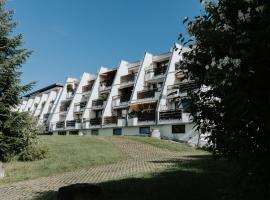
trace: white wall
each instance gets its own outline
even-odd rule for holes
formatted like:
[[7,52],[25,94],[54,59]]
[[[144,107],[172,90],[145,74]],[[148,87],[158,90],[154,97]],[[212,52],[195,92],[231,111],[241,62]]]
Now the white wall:
[[104,72],[108,71],[108,69],[104,67],[101,67],[95,80],[94,85],[93,85],[91,94],[89,98],[84,112],[82,116],[83,119],[90,119],[90,115],[92,104],[92,100],[98,99],[99,95],[100,76],[100,74],[104,73]]
[[137,100],[137,92],[143,90],[144,88],[144,82],[145,72],[145,68],[151,65],[153,56],[152,54],[146,52],[142,63],[139,70],[137,77],[136,82],[134,86],[133,93],[131,99],[131,104],[132,102]]
[[66,120],[74,120],[74,106],[75,104],[80,102],[82,97],[82,87],[87,84],[90,79],[90,77],[91,77],[89,73],[83,73],[82,78],[81,76],[80,82],[78,86],[74,96],[70,105],[70,107],[67,114]]
[[42,94],[41,98],[37,107],[34,113],[34,117],[35,116],[41,115],[40,114],[42,111],[42,106],[43,102],[46,104],[48,98],[48,94]]
[[61,102],[64,100],[66,100],[67,94],[67,86],[68,84],[72,84],[78,79],[72,78],[67,78],[66,81],[65,85],[64,85],[59,97],[57,100],[52,116],[50,120],[51,123],[55,123],[55,122],[59,121],[60,117],[59,113],[60,111]]
[[25,107],[23,110],[23,112],[27,112],[31,107],[33,103],[34,99],[33,98],[29,98]]
[[[121,61],[120,65],[116,73],[111,90],[107,101],[106,106],[103,112],[103,121],[104,119],[104,117],[112,116],[112,97],[118,95],[118,91],[120,84],[120,80],[121,76],[127,75],[128,73],[128,62],[126,61]],[[102,122],[104,123],[104,121]]]

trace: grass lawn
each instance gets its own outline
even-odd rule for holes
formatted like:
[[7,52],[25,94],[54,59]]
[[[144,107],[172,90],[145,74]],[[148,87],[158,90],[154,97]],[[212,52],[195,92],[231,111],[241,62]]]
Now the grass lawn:
[[71,171],[75,169],[80,168],[111,163],[120,160],[123,156],[119,149],[112,144],[108,142],[101,137],[91,137],[69,136],[40,136],[41,144],[49,149],[49,151],[46,158],[42,160],[30,162],[25,162],[13,161],[9,163],[5,164],[6,172],[6,177],[0,180],[0,184],[14,182],[27,179],[35,178],[43,176],[48,176],[63,172]]
[[[226,199],[234,200],[237,189],[237,176],[235,174],[233,166],[224,160],[214,160],[210,154],[204,151],[195,149],[185,144],[145,137],[128,137],[130,139],[145,143],[161,148],[182,153],[183,157],[191,158],[193,159],[185,159],[175,162],[174,166],[166,170],[160,170],[150,173],[138,174],[132,177],[128,178],[105,182],[98,184],[102,187],[105,196],[105,200],[153,200],[151,199],[160,200],[168,199],[173,200],[185,199],[194,200],[201,200],[205,199],[209,200]],[[53,191],[49,191],[39,197],[38,200],[56,200],[57,192]]]
[[166,149],[172,151],[179,152],[184,155],[209,155],[209,153],[205,151],[199,150],[187,144],[183,143],[176,142],[168,140],[164,140],[148,137],[138,137],[130,136],[132,137],[128,137],[133,140],[151,145],[159,148]]

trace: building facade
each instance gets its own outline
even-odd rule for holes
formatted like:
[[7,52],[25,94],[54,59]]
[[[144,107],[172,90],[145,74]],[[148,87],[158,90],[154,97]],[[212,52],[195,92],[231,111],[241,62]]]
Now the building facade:
[[56,84],[46,87],[23,98],[21,105],[17,108],[19,112],[30,111],[44,126],[44,132],[47,133],[63,135],[69,134],[92,135],[141,135],[148,134],[153,130],[158,130],[163,138],[186,141],[190,139],[196,134],[193,128],[192,118],[189,109],[189,101],[187,97],[187,91],[197,88],[194,82],[186,77],[184,72],[180,68],[179,61],[181,60],[180,45],[176,44],[170,52],[159,55],[153,55],[146,52],[142,60],[135,62],[121,61],[118,66],[112,69],[101,67],[97,74],[84,73],[80,79],[72,78],[67,78],[64,85]]

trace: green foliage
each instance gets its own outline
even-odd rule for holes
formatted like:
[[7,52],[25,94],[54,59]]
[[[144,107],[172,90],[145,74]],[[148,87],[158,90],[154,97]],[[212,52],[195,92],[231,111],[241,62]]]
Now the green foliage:
[[[269,195],[270,187],[269,179],[270,175],[269,171],[270,155],[270,120],[269,116],[270,104],[270,91],[269,87],[270,83],[269,75],[270,69],[270,1],[266,0],[240,0],[236,1],[226,0],[219,1],[202,1],[205,7],[202,16],[197,16],[194,20],[187,23],[187,29],[193,40],[181,41],[185,44],[189,46],[190,50],[183,53],[183,61],[181,65],[184,71],[201,86],[201,90],[190,94],[193,101],[193,113],[197,127],[202,133],[208,132],[211,133],[209,139],[211,143],[214,155],[234,159],[240,160],[243,168],[243,176],[246,180],[250,180],[247,185],[257,187],[257,194],[264,195]],[[251,198],[248,192],[244,193]],[[256,194],[254,199],[258,199]],[[182,38],[182,34],[178,37]]]
[[72,84],[68,84],[67,87],[67,92],[69,93],[73,93],[74,92],[74,88],[73,88]]
[[0,160],[5,161],[5,162],[9,161],[17,155],[25,151],[29,148],[35,145],[37,141],[37,135],[39,132],[38,126],[37,125],[37,121],[32,117],[31,117],[29,113],[21,113],[11,112],[12,116],[7,120],[5,122],[5,127],[1,133],[0,131]]
[[19,70],[21,66],[26,60],[30,56],[30,52],[23,48],[22,47],[23,42],[21,34],[14,36],[13,30],[17,24],[12,21],[13,11],[7,11],[5,8],[5,0],[0,0],[0,161],[9,161],[14,157],[36,142],[37,128],[37,123],[33,120],[28,113],[18,113],[13,111],[19,104],[21,100],[21,96],[32,88],[33,83],[22,86],[20,79],[21,72]]
[[48,149],[43,148],[36,146],[28,146],[24,151],[20,153],[18,160],[21,161],[31,161],[40,160],[46,157],[46,155],[48,151]]

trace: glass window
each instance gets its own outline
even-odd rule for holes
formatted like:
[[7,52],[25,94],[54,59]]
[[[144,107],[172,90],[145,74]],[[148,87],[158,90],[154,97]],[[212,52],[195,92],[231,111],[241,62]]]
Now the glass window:
[[185,125],[172,125],[172,133],[175,134],[181,133],[185,133]]
[[113,135],[122,135],[122,128],[116,128],[114,129],[113,130]]
[[99,135],[99,130],[98,129],[95,129],[91,130],[91,135]]
[[149,134],[150,132],[150,127],[139,127],[139,133],[142,134]]

